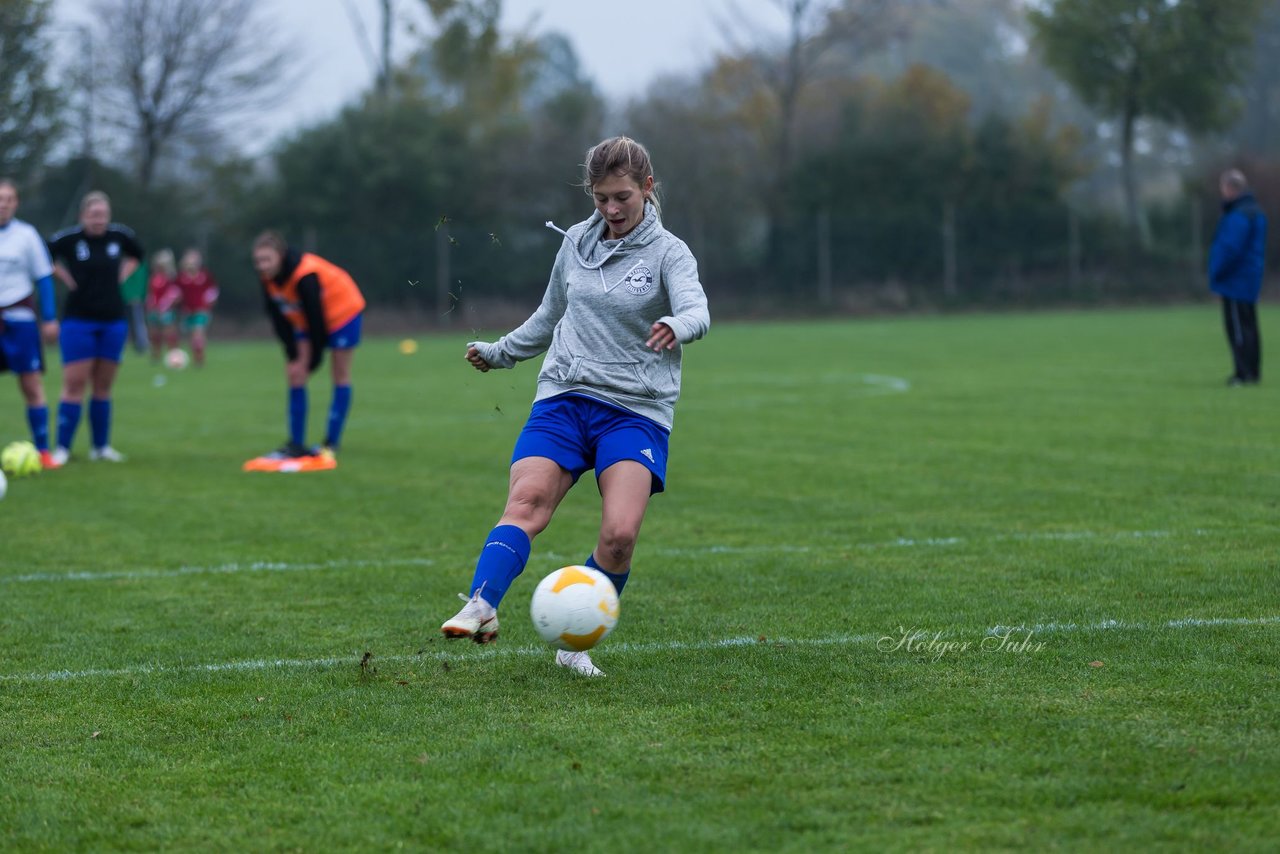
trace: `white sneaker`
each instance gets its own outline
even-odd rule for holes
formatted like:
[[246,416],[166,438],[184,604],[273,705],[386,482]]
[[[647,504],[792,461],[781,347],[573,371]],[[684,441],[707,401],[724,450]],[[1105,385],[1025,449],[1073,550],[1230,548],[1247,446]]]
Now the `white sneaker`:
[[469,638],[480,644],[489,643],[497,639],[499,627],[496,609],[486,600],[481,597],[479,589],[470,599],[463,594],[457,594],[466,604],[456,615],[441,626],[441,631],[446,638],[453,639]]
[[51,453],[52,459],[57,466],[61,466],[66,465],[69,459],[69,451],[66,447],[58,446]]
[[588,651],[572,652],[558,649],[555,660],[557,665],[570,669],[583,676],[590,677],[605,677],[605,673],[593,664]]
[[115,449],[108,445],[100,448],[94,448],[90,450],[89,457],[90,461],[106,461],[119,463],[125,461],[126,457]]

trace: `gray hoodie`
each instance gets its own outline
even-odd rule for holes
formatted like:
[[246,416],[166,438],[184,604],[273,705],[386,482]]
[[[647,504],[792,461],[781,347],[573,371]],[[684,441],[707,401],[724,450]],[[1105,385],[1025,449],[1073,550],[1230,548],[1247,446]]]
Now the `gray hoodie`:
[[[705,335],[710,322],[705,294],[699,281],[696,261],[685,243],[664,228],[655,208],[647,203],[643,220],[621,240],[604,240],[605,224],[599,212],[565,232],[548,222],[547,226],[564,235],[542,303],[526,322],[494,343],[471,342],[489,366],[508,369],[545,351],[547,355],[539,375],[535,402],[572,391],[596,398],[648,418],[670,430],[680,389],[682,346]],[[674,349],[655,353],[644,346],[655,320],[670,326],[679,342]]]

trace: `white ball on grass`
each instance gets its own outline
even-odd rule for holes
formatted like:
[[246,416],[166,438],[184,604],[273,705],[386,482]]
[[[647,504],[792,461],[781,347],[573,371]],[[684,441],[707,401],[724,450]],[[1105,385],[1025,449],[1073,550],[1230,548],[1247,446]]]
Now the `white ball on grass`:
[[530,611],[535,628],[541,638],[554,647],[565,650],[580,651],[592,648],[611,632],[619,620],[619,598],[609,577],[594,569],[583,566],[567,566],[552,572],[539,583],[532,596]]

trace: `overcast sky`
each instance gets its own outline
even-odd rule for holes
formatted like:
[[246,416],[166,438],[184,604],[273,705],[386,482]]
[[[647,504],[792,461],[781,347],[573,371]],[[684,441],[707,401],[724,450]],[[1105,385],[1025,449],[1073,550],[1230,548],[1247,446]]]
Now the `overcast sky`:
[[[632,4],[599,0],[503,0],[503,27],[506,31],[537,34],[556,29],[570,38],[587,73],[606,97],[614,101],[640,94],[659,74],[691,71],[706,67],[727,44],[718,24],[733,9],[767,30],[782,31],[782,20],[775,0],[641,0]],[[348,9],[353,6],[360,12],[370,37],[375,38],[380,26],[377,0],[260,0],[263,6],[271,9],[283,35],[302,48],[305,71],[297,92],[277,113],[283,127],[322,121],[369,86],[372,76]],[[55,0],[55,15],[62,24],[84,21],[93,0]],[[421,0],[395,0],[401,27],[415,24],[420,28],[429,24]],[[410,47],[410,38],[402,31],[397,37],[400,53]]]

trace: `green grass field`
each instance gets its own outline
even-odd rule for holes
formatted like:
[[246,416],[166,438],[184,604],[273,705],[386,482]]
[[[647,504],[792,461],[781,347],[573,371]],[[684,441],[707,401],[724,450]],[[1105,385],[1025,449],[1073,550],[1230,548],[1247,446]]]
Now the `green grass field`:
[[[424,338],[416,356],[400,356],[392,339],[368,339],[356,359],[356,398],[338,471],[304,475],[242,474],[240,462],[281,442],[285,393],[276,346],[215,341],[208,369],[166,374],[134,356],[122,368],[113,443],[131,458],[124,465],[85,462],[87,424],[67,469],[12,483],[0,510],[0,842],[4,850],[380,850],[533,851],[1082,849],[1272,851],[1280,835],[1280,382],[1232,390],[1217,310],[1197,308],[717,326],[688,352],[666,493],[651,504],[618,628],[594,656],[609,678],[587,681],[555,667],[527,621],[528,596],[543,573],[584,559],[594,543],[599,497],[587,478],[569,496],[504,605],[503,638],[493,648],[447,644],[435,634],[468,584],[476,553],[503,505],[510,448],[529,408],[537,366],[480,376],[462,362],[464,335]],[[25,419],[10,379],[0,440],[25,438]],[[329,400],[327,374],[311,384],[314,438]],[[1264,346],[1280,340],[1280,314],[1262,308]]]

